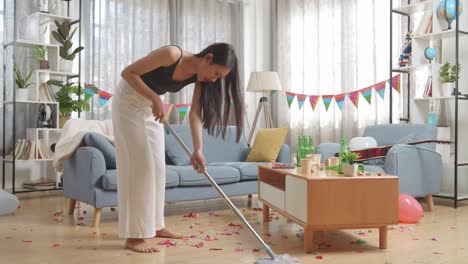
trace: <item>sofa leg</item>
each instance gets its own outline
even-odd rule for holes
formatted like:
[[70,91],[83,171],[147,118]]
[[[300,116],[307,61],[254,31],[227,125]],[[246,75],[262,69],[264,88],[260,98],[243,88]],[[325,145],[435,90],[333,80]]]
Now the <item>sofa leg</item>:
[[95,207],[94,212],[93,227],[97,227],[99,226],[102,210],[102,208],[96,208]]
[[434,207],[433,199],[432,195],[427,195],[426,197],[425,195],[425,200],[428,205],[429,211],[432,212]]
[[74,214],[74,210],[76,205],[76,200],[75,200],[71,198],[69,200],[68,215],[72,215]]

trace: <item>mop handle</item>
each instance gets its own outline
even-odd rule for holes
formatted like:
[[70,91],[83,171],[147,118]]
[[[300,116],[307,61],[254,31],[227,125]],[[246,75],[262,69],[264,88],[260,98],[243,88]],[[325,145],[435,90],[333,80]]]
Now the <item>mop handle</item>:
[[[218,185],[212,178],[208,173],[205,168],[204,174],[211,184],[224,199],[230,207],[254,235],[257,239],[262,245],[265,250],[269,255],[273,259],[275,259],[275,255],[271,249],[256,232],[253,228],[247,221],[243,215],[238,209],[231,201]],[[193,155],[192,154],[188,147],[184,143],[166,120],[164,120],[164,124],[169,131],[175,138],[189,156]]]

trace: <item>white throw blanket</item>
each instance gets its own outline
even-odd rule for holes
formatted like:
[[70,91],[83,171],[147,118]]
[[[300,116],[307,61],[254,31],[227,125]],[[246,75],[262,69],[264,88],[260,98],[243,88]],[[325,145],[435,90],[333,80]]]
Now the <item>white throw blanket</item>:
[[74,153],[78,147],[82,146],[82,142],[84,137],[87,133],[92,132],[100,133],[112,142],[114,142],[114,136],[113,131],[112,120],[106,120],[102,121],[98,120],[70,119],[65,125],[61,133],[58,141],[55,148],[55,152],[53,156],[53,166],[56,172],[59,172],[63,170],[63,162],[71,157]]

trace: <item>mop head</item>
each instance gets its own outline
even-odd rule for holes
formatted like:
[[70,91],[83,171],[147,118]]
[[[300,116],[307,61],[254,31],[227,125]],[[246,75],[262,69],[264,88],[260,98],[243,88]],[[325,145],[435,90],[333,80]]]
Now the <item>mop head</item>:
[[256,264],[289,264],[300,263],[300,262],[297,258],[290,256],[287,254],[283,255],[275,255],[275,258],[273,259],[270,257],[264,257],[257,260]]

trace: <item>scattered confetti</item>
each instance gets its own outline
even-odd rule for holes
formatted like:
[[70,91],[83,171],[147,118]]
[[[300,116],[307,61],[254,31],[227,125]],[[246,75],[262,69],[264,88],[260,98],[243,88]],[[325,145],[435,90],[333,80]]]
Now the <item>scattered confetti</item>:
[[433,252],[433,254],[438,255],[443,255],[443,253],[439,252]]
[[51,246],[53,247],[60,247],[60,244],[58,243],[56,243]]
[[233,227],[237,227],[242,228],[244,227],[240,224],[229,223],[228,226]]
[[204,246],[204,243],[203,242],[199,242],[201,243],[193,244],[192,247],[200,248]]
[[361,250],[358,250],[355,252],[359,253],[363,253],[365,251]]
[[22,242],[27,243],[32,243],[32,240],[22,240]]
[[353,244],[362,244],[366,243],[366,241],[361,239],[359,239],[350,243]]
[[433,241],[438,241],[440,240],[434,237],[430,239]]
[[271,234],[269,233],[265,233],[262,235],[268,236],[266,237],[271,237]]
[[251,252],[259,252],[261,250],[257,248],[255,248],[251,250],[253,251]]
[[412,240],[419,240],[419,238],[415,237],[413,237]]
[[63,210],[59,210],[61,211],[58,211],[54,213],[53,212],[53,216],[58,217],[63,217],[64,215],[63,214]]
[[199,216],[199,214],[195,213],[188,213],[190,214],[186,214],[182,217],[187,218],[198,218]]
[[205,237],[205,241],[214,241],[219,239],[215,237],[213,237],[209,236],[211,235],[206,235]]
[[323,259],[323,256],[315,256],[316,259]]
[[235,251],[238,252],[242,252],[245,250],[238,248],[236,248]]
[[219,251],[224,249],[218,248],[210,248],[209,251]]
[[216,217],[221,215],[211,212],[209,212],[209,216],[215,216]]
[[166,245],[166,247],[171,247],[176,246],[176,243],[170,240],[164,240],[166,241],[159,242],[158,245]]

